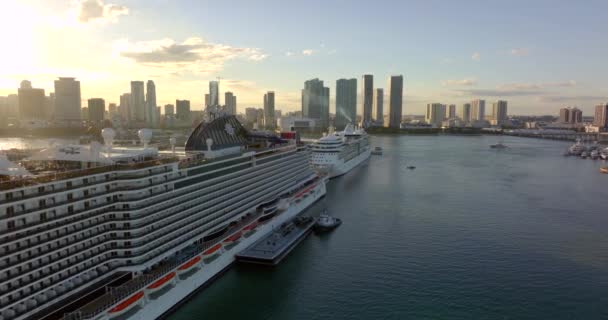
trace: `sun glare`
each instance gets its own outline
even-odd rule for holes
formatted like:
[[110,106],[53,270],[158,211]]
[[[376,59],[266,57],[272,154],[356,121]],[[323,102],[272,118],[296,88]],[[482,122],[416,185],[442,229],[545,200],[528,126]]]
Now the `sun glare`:
[[3,10],[0,11],[0,38],[3,42],[3,48],[0,52],[0,70],[3,75],[24,74],[30,73],[33,69],[34,59],[36,52],[35,42],[38,35],[34,31],[40,22],[40,17],[34,10],[19,3],[13,2],[8,2],[3,5]]

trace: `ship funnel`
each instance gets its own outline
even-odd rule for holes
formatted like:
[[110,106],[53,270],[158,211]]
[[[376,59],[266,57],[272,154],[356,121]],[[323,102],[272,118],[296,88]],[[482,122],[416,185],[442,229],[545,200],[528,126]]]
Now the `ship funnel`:
[[213,139],[209,138],[207,140],[206,138],[207,151],[211,151],[211,148],[213,144]]
[[103,130],[102,128],[101,134],[104,140],[105,145],[108,153],[109,153],[112,147],[116,133],[115,132],[112,128],[104,128]]

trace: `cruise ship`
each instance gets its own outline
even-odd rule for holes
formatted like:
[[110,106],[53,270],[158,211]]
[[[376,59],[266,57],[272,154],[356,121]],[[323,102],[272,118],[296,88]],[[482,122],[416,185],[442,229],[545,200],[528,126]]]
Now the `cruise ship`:
[[183,148],[161,151],[149,144],[152,132],[143,129],[138,132],[142,143],[140,147],[113,147],[113,129],[103,129],[104,144],[53,146],[18,162],[0,157],[0,320],[25,319],[154,319],[164,316],[195,291],[218,275],[235,261],[235,255],[275,228],[295,217],[325,194],[325,180],[314,172],[310,164],[310,149],[286,135],[252,132],[245,129],[234,116],[224,116],[196,127]]
[[316,171],[331,178],[343,175],[370,157],[371,151],[367,134],[363,129],[355,128],[352,124],[348,124],[343,132],[331,132],[313,143],[311,148],[312,152],[312,164]]

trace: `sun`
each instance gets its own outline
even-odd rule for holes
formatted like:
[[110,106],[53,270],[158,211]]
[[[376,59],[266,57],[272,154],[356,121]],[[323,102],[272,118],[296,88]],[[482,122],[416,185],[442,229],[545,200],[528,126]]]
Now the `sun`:
[[35,29],[40,23],[40,17],[35,10],[15,1],[9,1],[3,4],[3,8],[0,12],[0,39],[2,39],[3,45],[0,51],[0,74],[7,75],[29,73],[32,69],[36,54],[37,56],[35,42],[38,37],[35,33]]

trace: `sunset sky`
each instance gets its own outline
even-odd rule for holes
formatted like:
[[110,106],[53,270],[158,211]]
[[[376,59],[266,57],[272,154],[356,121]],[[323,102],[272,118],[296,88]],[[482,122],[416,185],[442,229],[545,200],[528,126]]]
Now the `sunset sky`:
[[53,91],[53,80],[60,76],[77,77],[81,82],[82,98],[102,97],[108,102],[118,102],[119,95],[129,91],[130,80],[155,80],[159,104],[174,103],[175,99],[190,99],[194,109],[201,109],[209,81],[221,76],[221,92],[231,90],[237,95],[239,112],[250,106],[261,106],[264,91],[275,90],[278,110],[300,110],[300,89],[305,80],[318,77],[331,87],[332,113],[336,79],[343,78],[360,78],[363,73],[373,73],[375,87],[387,87],[387,78],[392,74],[403,74],[405,79],[404,114],[422,114],[425,103],[434,102],[461,104],[475,98],[508,100],[510,114],[556,114],[559,107],[578,105],[589,115],[594,104],[608,101],[608,38],[604,15],[608,10],[608,1],[316,1],[240,1],[94,0],[74,1],[22,0],[3,3],[0,13],[0,38],[4,42],[0,54],[0,96],[15,93],[20,81],[26,79],[49,92]]

